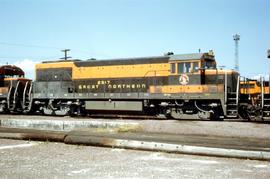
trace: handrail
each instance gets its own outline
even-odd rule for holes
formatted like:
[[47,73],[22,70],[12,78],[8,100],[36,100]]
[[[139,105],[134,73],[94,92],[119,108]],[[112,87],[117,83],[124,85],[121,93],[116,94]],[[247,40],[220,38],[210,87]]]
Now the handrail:
[[227,72],[226,70],[224,75],[225,75],[224,89],[225,90],[224,93],[225,93],[224,97],[224,101],[225,105],[224,103],[225,107],[225,110],[226,108],[225,112],[227,116]]
[[148,73],[153,72],[154,72],[154,77],[156,77],[157,72],[164,72],[168,71],[168,72],[171,70],[150,70],[146,72],[143,77],[151,77],[153,76],[148,76]]
[[11,91],[13,87],[13,82],[11,79],[11,84],[10,84],[7,98],[7,106],[9,110],[10,107],[10,101]]
[[29,105],[27,111],[28,112],[31,110],[32,106],[32,101],[33,99],[31,95],[32,90],[33,86],[32,82],[31,84],[30,82],[30,86],[28,94],[29,100]]
[[261,106],[263,109],[264,105],[264,81],[263,77],[260,78],[261,82]]
[[23,110],[26,106],[25,107],[26,98],[26,91],[28,86],[28,82],[30,81],[27,81],[24,88],[23,95],[23,100],[22,104],[23,106]]
[[[268,74],[269,78],[268,81],[269,79],[268,84],[268,91],[269,89],[268,93],[270,94],[270,73],[269,76]],[[270,50],[267,52],[270,53]]]
[[238,76],[237,79],[237,83],[236,96],[236,105],[238,108],[239,98],[239,94],[240,86],[239,88],[240,84],[240,76]]
[[18,89],[21,82],[19,81],[18,81],[14,92],[13,105],[12,110],[14,110],[16,106],[16,100],[17,96],[16,98],[18,90]]

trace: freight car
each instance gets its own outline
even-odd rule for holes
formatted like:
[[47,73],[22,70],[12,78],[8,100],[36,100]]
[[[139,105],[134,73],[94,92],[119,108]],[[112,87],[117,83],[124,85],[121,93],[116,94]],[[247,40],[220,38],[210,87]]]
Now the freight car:
[[32,96],[33,106],[32,111],[36,111],[41,112],[47,115],[77,115],[89,113],[103,112],[135,112],[154,115],[161,115],[178,119],[206,119],[221,120],[226,117],[238,117],[239,95],[239,73],[233,70],[225,70],[217,69],[216,62],[213,52],[210,51],[206,53],[199,53],[175,55],[171,53],[161,56],[106,60],[89,60],[85,61],[75,60],[46,61],[36,65],[36,80],[33,86],[33,92]]
[[16,66],[12,65],[3,65],[5,66],[0,66],[0,113],[9,112],[26,112],[30,111],[31,107],[31,99],[30,101],[32,87],[31,80],[29,79],[24,78],[24,74],[23,70]]

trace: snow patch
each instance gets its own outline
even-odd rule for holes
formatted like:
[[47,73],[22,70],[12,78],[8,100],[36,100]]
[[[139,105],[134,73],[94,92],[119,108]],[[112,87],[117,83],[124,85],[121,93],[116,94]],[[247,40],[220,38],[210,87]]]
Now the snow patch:
[[254,165],[255,168],[268,168],[268,165]]
[[166,160],[171,159],[164,156],[163,157],[161,153],[154,153],[150,155],[145,159],[148,160],[146,159],[151,160]]
[[126,150],[127,149],[115,148],[113,149],[111,149],[111,151],[116,152],[121,152]]
[[251,173],[252,172],[254,171],[250,170],[249,170],[245,169],[247,170],[242,170],[242,171]]
[[210,160],[197,160],[191,159],[193,160],[187,160],[195,163],[206,164],[218,164],[219,162],[218,161]]
[[86,169],[76,170],[72,171],[66,175],[71,176],[75,174],[84,174],[90,171],[90,169],[88,168]]
[[27,143],[29,144],[24,144],[14,145],[4,146],[0,146],[0,150],[7,149],[19,148],[30,147],[38,144],[36,143]]
[[216,164],[220,163],[220,162],[213,160],[202,160],[196,159],[180,158],[173,158],[164,156],[162,153],[154,153],[152,154],[148,155],[150,156],[140,158],[139,160],[146,160],[144,161],[153,160],[165,160],[170,161],[174,160],[192,163],[207,164]]

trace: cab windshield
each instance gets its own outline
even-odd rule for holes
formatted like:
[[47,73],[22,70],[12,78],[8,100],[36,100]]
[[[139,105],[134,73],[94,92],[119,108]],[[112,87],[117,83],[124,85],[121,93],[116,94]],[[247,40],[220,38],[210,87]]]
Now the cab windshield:
[[202,68],[205,69],[215,69],[216,67],[216,62],[211,60],[212,61],[208,60],[206,61],[204,61],[202,65]]

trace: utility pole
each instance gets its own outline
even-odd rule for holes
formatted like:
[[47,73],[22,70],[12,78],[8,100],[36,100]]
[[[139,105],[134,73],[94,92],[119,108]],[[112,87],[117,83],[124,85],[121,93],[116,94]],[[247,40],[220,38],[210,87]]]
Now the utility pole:
[[268,49],[268,55],[267,53],[269,59],[270,57],[270,49]]
[[240,35],[239,34],[235,34],[234,36],[233,34],[233,39],[235,42],[235,70],[239,72],[239,59],[238,48],[240,39]]
[[69,50],[71,49],[65,49],[60,51],[64,52],[65,56],[63,58],[59,58],[61,59],[68,60],[66,59],[71,58],[71,56],[67,56],[67,52],[71,51]]

